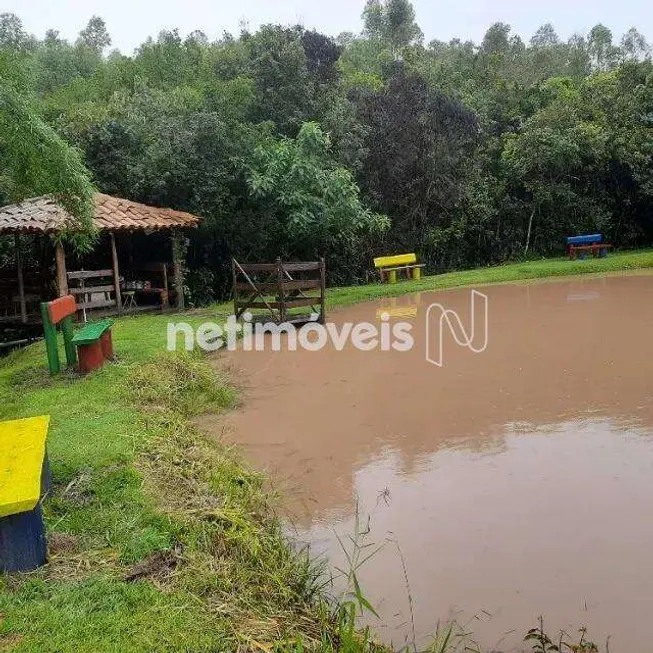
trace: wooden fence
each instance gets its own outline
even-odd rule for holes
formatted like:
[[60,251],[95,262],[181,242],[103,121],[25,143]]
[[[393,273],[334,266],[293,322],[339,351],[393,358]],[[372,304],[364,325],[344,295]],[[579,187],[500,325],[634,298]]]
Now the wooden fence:
[[[252,312],[254,320],[266,319],[278,323],[290,322],[296,324],[317,321],[323,324],[326,318],[325,297],[326,271],[324,258],[317,262],[282,262],[280,258],[274,263],[240,263],[232,258],[234,313],[239,320],[245,312]],[[302,310],[310,307],[310,313]],[[263,310],[263,314],[253,312]]]

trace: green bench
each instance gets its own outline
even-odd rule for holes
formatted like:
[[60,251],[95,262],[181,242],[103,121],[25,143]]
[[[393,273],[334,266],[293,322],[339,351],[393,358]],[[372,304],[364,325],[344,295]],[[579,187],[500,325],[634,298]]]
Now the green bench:
[[73,295],[68,295],[40,305],[41,309],[49,368],[52,374],[58,373],[60,369],[57,340],[57,325],[61,324],[67,361],[68,365],[75,365],[79,360],[79,371],[86,373],[98,368],[108,359],[112,359],[114,355],[113,350],[111,331],[113,320],[105,319],[86,325],[75,332],[73,330],[72,319],[77,311],[77,306]]

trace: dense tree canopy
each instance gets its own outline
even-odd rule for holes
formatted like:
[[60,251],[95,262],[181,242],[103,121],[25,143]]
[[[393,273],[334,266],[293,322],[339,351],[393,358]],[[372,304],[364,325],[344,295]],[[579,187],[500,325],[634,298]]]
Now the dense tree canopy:
[[144,42],[131,57],[109,49],[112,40],[101,17],[93,17],[72,44],[51,30],[41,40],[27,33],[17,15],[0,14],[0,75],[2,82],[0,133],[2,199],[9,200],[48,189],[84,203],[90,186],[82,162],[101,191],[192,211],[206,217],[189,250],[193,277],[212,286],[202,297],[226,292],[229,254],[251,259],[328,256],[331,279],[340,283],[365,279],[373,254],[415,250],[432,271],[562,252],[565,234],[599,230],[618,246],[650,245],[653,239],[653,69],[647,39],[634,27],[619,39],[602,23],[565,41],[550,23],[542,26],[529,38],[520,38],[506,22],[490,25],[481,43],[459,40],[426,44],[409,0],[368,0],[362,7],[361,33],[332,37],[297,26],[268,25],[212,41],[199,29],[184,38],[174,29]]

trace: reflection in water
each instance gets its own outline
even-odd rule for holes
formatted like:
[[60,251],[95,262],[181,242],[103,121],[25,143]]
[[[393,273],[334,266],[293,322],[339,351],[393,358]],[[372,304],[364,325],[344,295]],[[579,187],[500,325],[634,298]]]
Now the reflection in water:
[[[368,596],[374,597],[382,621],[371,620],[386,640],[402,645],[410,634],[411,616],[403,568],[394,541],[400,544],[406,563],[417,635],[425,639],[439,619],[453,618],[468,624],[482,644],[514,651],[524,631],[544,612],[548,623],[572,633],[583,623],[597,639],[613,634],[613,650],[643,651],[648,642],[646,614],[653,605],[653,575],[649,566],[653,540],[650,510],[653,485],[652,444],[644,430],[624,432],[621,425],[603,420],[555,425],[528,433],[511,429],[486,450],[471,451],[462,446],[422,457],[411,474],[403,473],[402,453],[388,448],[383,456],[355,471],[355,492],[371,520],[366,543],[386,543],[359,575]],[[333,565],[340,566],[345,562],[335,532],[343,537],[355,531],[353,515],[336,520],[320,521],[299,533],[300,539],[311,543],[315,553],[326,554]]]
[[[421,302],[410,297],[347,309],[331,316],[335,322],[370,320],[381,307],[418,312],[414,319],[417,347],[410,352],[256,352],[239,352],[219,359],[239,372],[246,388],[244,407],[228,417],[230,437],[244,445],[255,463],[269,470],[285,496],[287,511],[300,537],[340,564],[334,532],[351,533],[357,497],[362,515],[371,515],[372,541],[396,540],[406,560],[418,637],[426,637],[437,621],[453,617],[470,624],[482,646],[494,646],[511,628],[522,634],[543,613],[553,630],[587,624],[597,639],[612,632],[613,650],[643,651],[647,641],[646,618],[653,608],[653,568],[648,561],[653,539],[650,505],[653,494],[653,401],[649,383],[653,369],[653,277],[644,275],[484,288],[490,303],[490,347],[478,356],[449,342],[443,370],[424,361],[424,313],[433,300],[458,311],[464,323],[469,314],[469,290],[421,294]],[[385,546],[360,573],[365,589],[384,619],[374,625],[382,636],[400,643],[410,634],[406,587],[396,546]],[[513,650],[520,638],[515,632],[501,642],[502,649]],[[220,424],[204,424],[220,433]]]

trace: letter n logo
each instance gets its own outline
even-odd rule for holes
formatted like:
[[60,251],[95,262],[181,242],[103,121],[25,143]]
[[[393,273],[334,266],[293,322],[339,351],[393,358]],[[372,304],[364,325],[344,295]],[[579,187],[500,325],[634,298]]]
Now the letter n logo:
[[[469,331],[466,330],[457,312],[451,309],[447,309],[439,303],[431,304],[427,310],[426,317],[426,360],[439,367],[443,367],[443,342],[445,326],[449,329],[457,345],[461,347],[466,347],[474,353],[481,353],[485,351],[488,345],[488,297],[484,294],[472,289],[471,296],[471,310]],[[431,327],[436,327],[437,333]]]

